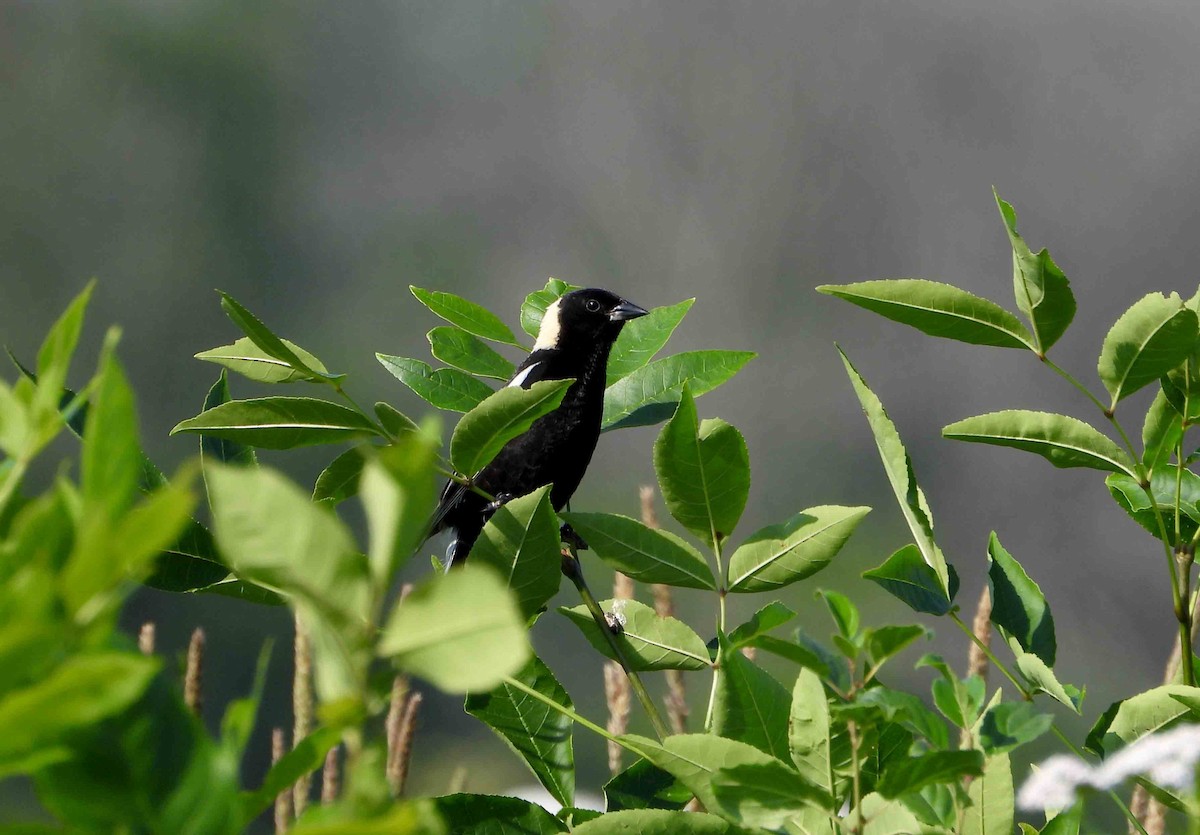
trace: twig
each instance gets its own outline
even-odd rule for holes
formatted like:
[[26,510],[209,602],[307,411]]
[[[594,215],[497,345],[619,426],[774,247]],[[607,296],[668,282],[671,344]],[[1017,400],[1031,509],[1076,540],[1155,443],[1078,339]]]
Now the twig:
[[[292,793],[290,789],[284,789],[275,797],[274,812],[274,824],[276,834],[285,833],[290,825],[292,817]],[[284,755],[286,748],[284,732],[282,728],[275,728],[272,732],[272,765],[278,762]]]
[[188,708],[197,716],[201,715],[203,701],[202,694],[202,686],[205,640],[205,632],[200,628],[196,628],[193,632],[188,646],[184,684],[184,701]]
[[394,745],[389,746],[389,752],[395,755],[394,761],[389,757],[387,777],[394,797],[402,797],[410,768],[412,749],[412,742],[415,734],[416,716],[423,700],[422,693],[414,691],[410,693],[405,701],[405,707],[400,720]]
[[335,746],[327,752],[322,772],[321,797],[321,805],[328,805],[336,802],[340,791],[339,750],[341,746]]
[[140,652],[145,655],[153,655],[155,651],[156,630],[153,622],[148,621],[141,626],[138,636],[138,647]]
[[[298,745],[311,733],[313,714],[313,705],[311,640],[309,634],[297,612],[295,620],[293,699],[293,747]],[[308,804],[312,779],[311,774],[305,774],[298,779],[293,788],[295,817],[300,818]]]
[[[992,604],[989,587],[985,584],[978,600],[975,617],[972,626],[972,630],[975,640],[969,644],[967,677],[978,676],[986,683],[989,666],[989,662],[987,653],[990,649]],[[972,747],[973,741],[970,728],[962,728],[960,735],[960,748],[966,749]],[[969,784],[971,778],[967,776],[964,783]]]

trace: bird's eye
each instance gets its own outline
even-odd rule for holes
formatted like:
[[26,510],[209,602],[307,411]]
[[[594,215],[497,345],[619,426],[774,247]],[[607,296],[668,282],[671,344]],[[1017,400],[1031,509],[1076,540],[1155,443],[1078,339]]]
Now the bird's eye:
[[593,313],[601,311],[601,304],[598,300],[590,299],[585,302],[585,307],[588,311]]

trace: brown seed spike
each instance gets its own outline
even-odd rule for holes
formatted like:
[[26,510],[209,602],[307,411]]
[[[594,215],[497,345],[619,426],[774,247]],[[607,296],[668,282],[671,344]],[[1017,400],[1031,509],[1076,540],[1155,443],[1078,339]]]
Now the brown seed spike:
[[[625,672],[617,662],[605,661],[603,665],[605,692],[609,715],[607,726],[608,731],[615,736],[619,736],[627,732],[631,707],[630,702],[630,686]],[[618,744],[609,740],[607,747],[610,773],[614,776],[620,772],[622,767],[622,747]]]
[[328,805],[336,802],[340,791],[339,746],[335,746],[327,752],[322,773],[321,794],[321,805]]
[[[274,824],[276,833],[285,833],[289,827],[292,819],[292,793],[290,789],[284,789],[275,797],[274,812]],[[272,732],[272,765],[278,762],[284,755],[286,748],[284,732],[282,728],[275,728]]]
[[390,791],[393,797],[398,797],[400,790],[400,732],[409,691],[408,680],[403,676],[396,676],[393,681],[388,713],[386,718],[385,729],[387,752],[385,771]]
[[[312,667],[310,636],[298,613],[295,618],[293,701],[293,746],[300,744],[311,732],[313,715]],[[295,817],[299,817],[308,805],[312,777],[309,773],[297,779],[293,789]]]
[[184,684],[184,701],[188,708],[197,716],[201,714],[203,703],[202,690],[203,668],[205,644],[205,632],[200,628],[196,628],[193,632],[188,646]]
[[138,636],[138,647],[140,652],[145,655],[153,655],[155,651],[156,628],[153,622],[147,621],[141,626]]
[[[665,673],[668,687],[668,691],[664,698],[668,721],[674,734],[682,734],[687,732],[687,720],[689,713],[683,674],[681,670],[667,670]],[[642,520],[647,527],[654,529],[659,527],[655,503],[655,487],[644,485],[639,488]],[[656,614],[665,618],[674,616],[672,592],[669,586],[653,583],[652,590]]]
[[416,727],[416,717],[423,699],[421,692],[411,692],[405,701],[404,710],[397,728],[394,746],[391,747],[395,754],[394,763],[389,761],[388,775],[389,786],[396,798],[403,795],[409,772],[412,752],[412,745]]

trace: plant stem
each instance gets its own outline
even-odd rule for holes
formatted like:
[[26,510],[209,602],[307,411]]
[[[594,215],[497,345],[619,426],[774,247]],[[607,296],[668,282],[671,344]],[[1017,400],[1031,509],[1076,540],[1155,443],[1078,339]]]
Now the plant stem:
[[28,462],[23,459],[19,458],[12,461],[12,465],[8,470],[0,487],[0,516],[2,516],[24,477],[28,467]]
[[1086,397],[1107,416],[1108,414],[1108,408],[1089,391],[1086,386],[1079,382],[1075,377],[1052,361],[1047,355],[1041,357],[1043,363],[1066,380]]
[[636,671],[633,670],[611,628],[604,612],[586,584],[578,558],[573,547],[569,547],[562,552],[563,560],[563,573],[571,579],[600,632],[604,635],[616,660],[624,670],[636,697],[648,715],[656,734],[660,740],[669,736],[670,732]]
[[856,818],[851,831],[857,835],[863,832],[863,813],[861,805],[862,799],[860,780],[859,746],[860,742],[856,722],[850,719],[847,723],[847,728],[850,739],[852,766],[852,785],[853,807],[856,812]]
[[974,633],[972,629],[963,622],[956,612],[951,612],[950,617],[990,661],[992,665],[1001,671],[1017,689],[1024,700],[1031,700],[1033,696],[994,654],[987,645],[982,642]]

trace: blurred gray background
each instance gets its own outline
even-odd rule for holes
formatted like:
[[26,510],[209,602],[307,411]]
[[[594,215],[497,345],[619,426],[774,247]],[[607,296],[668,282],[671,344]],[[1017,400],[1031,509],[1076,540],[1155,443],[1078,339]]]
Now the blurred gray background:
[[[13,2],[0,6],[0,338],[28,358],[51,321],[90,275],[100,278],[82,355],[90,361],[106,324],[125,327],[121,353],[139,395],[144,446],[168,471],[194,452],[194,439],[166,437],[173,423],[196,412],[216,369],[191,355],[237,337],[212,289],[220,286],[340,372],[358,400],[387,399],[414,416],[426,409],[373,360],[373,351],[427,357],[424,333],[436,322],[406,291],[410,283],[457,292],[505,313],[515,328],[519,301],[550,277],[611,288],[648,307],[698,297],[672,348],[751,348],[761,354],[733,383],[699,401],[702,413],[726,418],[746,433],[756,474],[742,534],[822,502],[876,507],[833,568],[785,593],[808,629],[830,631],[812,592],[823,585],[854,595],[871,625],[915,619],[857,576],[909,540],[833,345],[838,340],[882,398],[906,440],[937,519],[940,543],[963,577],[962,603],[970,608],[985,578],[987,532],[993,528],[1048,595],[1058,625],[1060,678],[1088,687],[1086,717],[1159,680],[1174,629],[1158,546],[1114,508],[1097,473],[1055,470],[1034,456],[941,440],[940,427],[960,417],[1005,407],[1046,408],[1098,420],[1086,401],[1026,354],[936,341],[813,291],[815,285],[897,276],[945,280],[1012,307],[1010,249],[989,188],[1013,202],[1030,245],[1050,247],[1080,299],[1076,323],[1053,354],[1098,391],[1094,359],[1110,322],[1147,291],[1195,291],[1200,253],[1196,207],[1200,181],[1200,8],[1184,0],[989,3],[936,0],[761,2],[570,0],[562,2]],[[156,620],[164,652],[179,654],[193,625],[209,631],[208,717],[249,686],[255,652],[267,636],[277,637],[269,700],[246,768],[252,782],[263,771],[270,725],[290,725],[288,618],[238,602],[147,593],[136,596],[125,625]],[[516,758],[450,699],[428,692],[416,749],[415,792],[440,792],[460,764],[470,791],[500,791],[531,781]],[[635,514],[656,429],[608,434],[574,506]],[[535,631],[535,642],[587,715],[603,716],[600,663],[581,638],[552,612]],[[335,450],[261,456],[308,484]],[[582,787],[596,789],[606,776],[599,741],[577,734]],[[924,620],[938,632],[932,648],[961,666],[967,647],[951,623]],[[679,595],[683,617],[711,636],[712,600],[692,592]],[[927,693],[929,674],[901,660],[892,677]],[[1136,436],[1147,392],[1121,408]],[[708,691],[704,677],[692,676],[695,711]],[[235,396],[255,396],[263,389],[235,378]],[[736,600],[734,620],[766,600]],[[610,579],[595,561],[588,565],[595,587]],[[1054,750],[1048,743],[1021,751],[1023,761]],[[1059,716],[1078,740],[1087,725]]]

